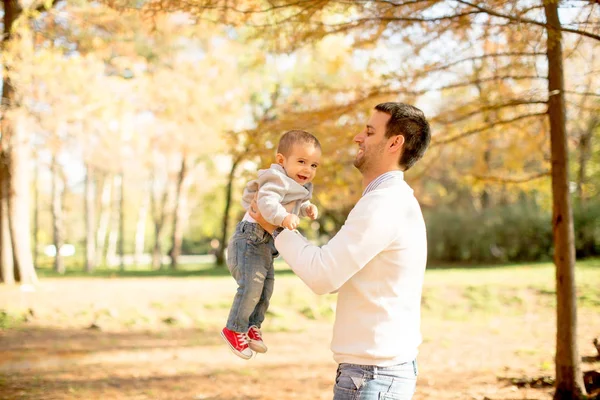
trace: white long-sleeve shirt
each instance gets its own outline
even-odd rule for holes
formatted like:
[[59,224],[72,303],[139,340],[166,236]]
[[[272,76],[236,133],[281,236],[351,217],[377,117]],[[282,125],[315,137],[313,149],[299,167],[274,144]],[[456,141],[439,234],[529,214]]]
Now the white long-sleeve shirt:
[[411,188],[404,182],[402,171],[393,171],[382,175],[373,181],[350,213],[343,227],[326,245],[319,247],[311,244],[297,232],[285,230],[278,235],[275,241],[276,248],[298,276],[318,295],[338,291],[337,306],[331,347],[335,362],[383,366],[395,365],[415,359],[421,339],[420,326],[420,304],[427,254],[426,231],[420,207]]

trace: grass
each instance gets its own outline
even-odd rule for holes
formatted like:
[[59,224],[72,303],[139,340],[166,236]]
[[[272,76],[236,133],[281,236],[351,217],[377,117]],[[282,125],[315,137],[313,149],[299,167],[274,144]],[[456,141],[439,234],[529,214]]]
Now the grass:
[[[484,285],[500,285],[519,286],[519,282],[526,284],[543,284],[543,288],[554,284],[555,276],[555,269],[553,263],[542,262],[538,263],[526,263],[495,265],[461,266],[427,266],[426,282],[434,285],[463,284],[479,286]],[[226,266],[219,266],[211,263],[203,264],[182,264],[175,271],[168,266],[156,270],[150,269],[149,266],[130,266],[125,270],[115,268],[99,267],[91,273],[87,273],[82,266],[73,265],[62,275],[57,273],[49,266],[37,269],[38,277],[43,278],[68,277],[103,278],[142,278],[165,277],[183,278],[188,277],[214,277],[229,276],[230,274]],[[586,282],[588,278],[594,279],[600,272],[600,259],[594,259],[578,260],[576,266],[576,280]],[[276,276],[293,275],[293,270],[280,258],[275,261]]]
[[[524,315],[540,309],[553,310],[556,304],[555,283],[555,269],[551,263],[507,265],[500,267],[474,268],[427,269],[423,293],[422,308],[424,316],[442,320],[465,321],[475,316],[483,320],[493,318],[499,315]],[[84,306],[67,316],[55,311],[52,318],[62,321],[99,319],[124,326],[149,327],[155,324],[176,325],[180,323],[207,326],[221,323],[231,304],[235,288],[226,268],[216,268],[211,264],[182,265],[178,270],[165,269],[156,271],[138,268],[125,271],[101,268],[88,275],[84,270],[71,269],[64,275],[59,275],[48,269],[40,269],[38,273],[43,284],[45,278],[58,278],[57,282],[69,278],[154,278],[158,277],[181,278],[201,278],[204,283],[231,286],[231,291],[221,291],[218,296],[204,295],[201,291],[183,296],[164,297],[150,300],[146,303],[131,303],[117,312],[112,309],[94,309]],[[302,283],[282,260],[277,260],[275,290],[269,311],[270,328],[277,331],[299,330],[304,322],[315,320],[331,321],[335,313],[336,295],[316,296]],[[576,275],[578,308],[600,312],[600,259],[578,261]],[[0,329],[8,329],[21,325],[28,319],[27,308],[0,307]]]
[[[68,268],[64,274],[60,274],[48,267],[39,268],[36,270],[39,278],[60,278],[64,277],[71,278],[142,278],[169,277],[177,278],[196,277],[216,277],[229,276],[230,274],[226,266],[219,266],[213,263],[206,263],[204,264],[188,264],[180,265],[174,270],[167,266],[157,270],[151,269],[147,266],[129,266],[125,271],[118,268],[97,267],[92,273],[86,272],[81,266]],[[294,273],[281,259],[275,262],[276,275],[289,275]]]

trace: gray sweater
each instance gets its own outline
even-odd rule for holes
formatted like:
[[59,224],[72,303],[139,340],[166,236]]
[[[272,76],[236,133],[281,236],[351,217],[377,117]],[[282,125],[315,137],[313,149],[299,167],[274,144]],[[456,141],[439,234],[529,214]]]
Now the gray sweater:
[[250,181],[245,187],[242,199],[242,205],[247,211],[255,195],[258,191],[257,202],[259,210],[262,215],[269,223],[280,226],[285,217],[291,213],[301,216],[306,216],[306,209],[311,204],[309,201],[312,196],[313,187],[312,183],[301,185],[288,176],[283,168],[277,164],[271,164],[270,168],[259,170],[257,179]]

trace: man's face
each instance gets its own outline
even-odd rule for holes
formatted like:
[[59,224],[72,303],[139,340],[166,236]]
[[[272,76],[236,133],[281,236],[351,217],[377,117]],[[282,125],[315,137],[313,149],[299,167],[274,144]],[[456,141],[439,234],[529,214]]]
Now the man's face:
[[311,144],[295,144],[287,157],[280,154],[277,155],[277,161],[285,170],[287,175],[301,185],[304,185],[312,181],[315,177],[317,168],[320,162],[321,154],[321,150],[313,145]]
[[363,130],[357,135],[353,139],[358,146],[358,150],[353,164],[362,174],[375,166],[381,160],[388,140],[385,136],[387,122],[390,118],[389,114],[378,111],[374,111]]

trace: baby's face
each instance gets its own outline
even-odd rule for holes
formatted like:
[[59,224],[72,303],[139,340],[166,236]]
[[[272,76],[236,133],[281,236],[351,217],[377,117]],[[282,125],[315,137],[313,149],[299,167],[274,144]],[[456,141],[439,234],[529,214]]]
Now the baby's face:
[[300,184],[304,185],[312,181],[315,177],[317,168],[320,162],[321,154],[321,150],[313,145],[311,144],[295,144],[287,157],[280,154],[277,155],[277,161],[285,170],[288,176]]

